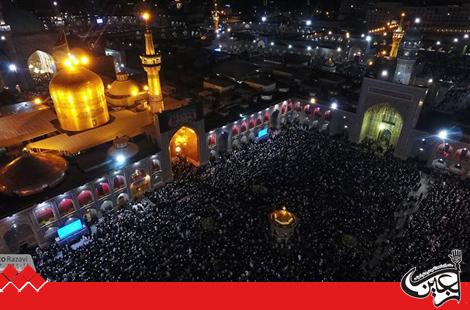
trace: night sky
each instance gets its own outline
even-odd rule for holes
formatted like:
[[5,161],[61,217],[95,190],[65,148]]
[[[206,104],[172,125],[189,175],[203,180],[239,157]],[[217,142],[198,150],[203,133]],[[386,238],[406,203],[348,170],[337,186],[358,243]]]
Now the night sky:
[[[68,11],[86,11],[95,13],[112,12],[118,7],[125,11],[129,7],[142,1],[133,0],[57,0],[61,9]],[[0,0],[4,8],[16,7],[39,12],[45,12],[53,10],[52,4],[53,0]],[[376,2],[401,2],[407,5],[424,5],[447,4],[456,4],[469,3],[470,0],[384,0]],[[241,10],[249,10],[255,7],[263,7],[263,0],[219,0],[220,5],[229,4],[234,8]],[[269,0],[270,6],[274,6],[280,9],[300,9],[306,6],[308,0]],[[331,9],[335,10],[339,8],[342,0],[310,0],[311,7],[321,9]],[[180,0],[185,3],[191,2],[191,7],[195,9],[203,7],[208,7],[214,0]],[[147,3],[157,3],[159,7],[163,8],[168,7],[173,0],[146,0]]]

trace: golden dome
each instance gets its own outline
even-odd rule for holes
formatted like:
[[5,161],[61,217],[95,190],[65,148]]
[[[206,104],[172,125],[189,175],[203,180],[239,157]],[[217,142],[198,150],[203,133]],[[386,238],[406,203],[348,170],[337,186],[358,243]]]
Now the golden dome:
[[271,218],[277,225],[284,226],[289,226],[295,223],[295,218],[294,214],[290,212],[284,207],[280,210],[277,210],[271,213]]
[[128,79],[128,74],[120,71],[117,75],[117,79],[112,84],[108,86],[106,93],[106,97],[109,103],[115,106],[129,106],[135,104],[135,100],[140,100],[145,93],[140,91],[139,84],[134,81]]
[[64,130],[73,131],[81,131],[99,126],[109,121],[109,116],[104,91],[103,83],[100,77],[93,72],[81,66],[71,66],[58,72],[51,81],[49,87],[51,97],[61,126]]
[[125,73],[118,73],[117,76],[117,80],[113,82],[107,92],[109,96],[122,97],[136,96],[139,92],[139,85],[135,82],[131,80],[128,79],[128,75]]
[[24,154],[12,161],[0,170],[0,192],[10,195],[28,196],[40,192],[49,187],[53,187],[57,184],[64,178],[67,167],[67,161],[61,157],[56,155],[45,153],[31,153],[26,151]]

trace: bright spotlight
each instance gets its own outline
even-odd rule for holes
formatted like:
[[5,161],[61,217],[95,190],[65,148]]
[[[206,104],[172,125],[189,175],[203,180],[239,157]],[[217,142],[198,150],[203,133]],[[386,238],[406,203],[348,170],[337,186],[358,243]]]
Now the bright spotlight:
[[17,70],[17,66],[14,64],[9,64],[9,65],[8,67],[11,72],[16,72]]
[[121,165],[125,163],[126,162],[126,158],[123,154],[119,154],[115,156],[115,160],[118,165]]
[[422,20],[418,17],[416,18],[415,18],[414,22],[415,24],[419,24],[421,21]]
[[180,146],[176,146],[175,149],[176,153],[180,153],[181,151],[181,147]]
[[89,58],[86,56],[82,56],[80,60],[82,64],[86,65],[87,64],[89,63]]
[[438,137],[443,140],[447,139],[448,135],[448,134],[447,130],[442,130],[438,132]]
[[141,17],[143,18],[143,20],[147,22],[150,18],[150,13],[148,12],[144,12]]
[[383,77],[387,77],[388,75],[388,71],[387,70],[383,70],[381,73],[382,78]]
[[369,35],[366,36],[366,41],[369,42],[372,40],[372,37]]
[[261,22],[266,22],[267,21],[267,17],[266,16],[262,16],[261,20],[263,21]]
[[330,105],[331,109],[336,110],[338,108],[338,104],[335,102],[334,102]]
[[289,44],[288,47],[290,50],[292,47],[292,45]]
[[306,20],[306,26],[311,26],[312,25],[312,21],[310,20]]

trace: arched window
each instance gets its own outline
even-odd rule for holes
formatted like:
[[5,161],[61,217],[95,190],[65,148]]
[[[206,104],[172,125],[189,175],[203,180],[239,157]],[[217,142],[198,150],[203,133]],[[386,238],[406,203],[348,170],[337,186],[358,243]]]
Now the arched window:
[[243,121],[241,127],[241,132],[245,132],[247,129],[247,125],[246,121]]
[[293,104],[290,100],[287,106],[287,111],[291,111],[293,108]]
[[106,196],[110,194],[110,187],[108,183],[106,182],[99,182],[96,188],[96,194],[98,198],[99,199]]
[[264,116],[264,120],[265,122],[269,122],[270,120],[270,115],[269,111],[266,111]]
[[59,202],[58,207],[59,213],[61,217],[65,216],[75,211],[73,200],[69,198],[64,198]]
[[238,125],[234,125],[232,128],[232,136],[237,136],[239,133],[239,129]]
[[113,186],[115,190],[120,189],[124,187],[126,183],[125,181],[125,177],[122,175],[116,175],[113,180]]
[[79,202],[80,207],[82,207],[89,204],[93,202],[93,196],[91,191],[89,190],[83,190],[78,194],[77,198],[78,204]]
[[209,137],[208,141],[208,145],[211,147],[216,145],[216,136],[215,134],[211,134]]
[[287,110],[287,104],[283,104],[281,108],[281,114],[285,114]]
[[35,208],[33,212],[36,219],[39,225],[42,226],[46,225],[56,220],[53,210],[52,206],[48,203],[44,203],[39,205]]

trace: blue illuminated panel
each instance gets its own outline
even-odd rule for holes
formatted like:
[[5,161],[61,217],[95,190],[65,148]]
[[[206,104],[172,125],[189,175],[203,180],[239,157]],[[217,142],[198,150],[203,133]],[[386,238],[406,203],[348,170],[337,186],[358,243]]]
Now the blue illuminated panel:
[[63,239],[81,230],[82,229],[82,225],[81,220],[78,219],[58,229],[57,232],[60,239]]
[[259,139],[262,138],[266,137],[268,134],[268,128],[263,128],[265,129],[261,129],[258,133],[258,137]]

